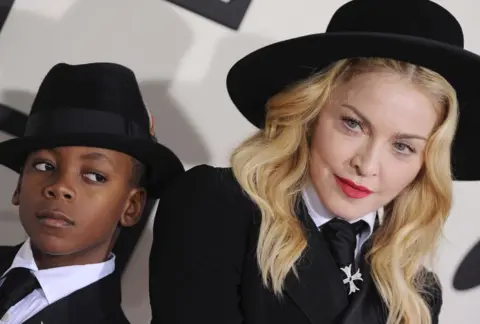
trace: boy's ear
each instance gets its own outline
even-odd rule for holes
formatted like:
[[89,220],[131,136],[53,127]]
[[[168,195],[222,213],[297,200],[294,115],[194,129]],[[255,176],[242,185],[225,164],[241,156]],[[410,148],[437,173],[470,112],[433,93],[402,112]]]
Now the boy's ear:
[[12,199],[11,201],[14,206],[18,206],[20,204],[20,200],[19,195],[20,197],[21,180],[22,180],[21,176],[20,176],[17,182],[16,188],[15,189],[13,193]]
[[129,227],[133,226],[138,223],[143,213],[146,202],[147,194],[145,189],[141,188],[134,188],[130,193],[129,197],[126,204],[124,212],[120,220],[120,225],[124,227]]

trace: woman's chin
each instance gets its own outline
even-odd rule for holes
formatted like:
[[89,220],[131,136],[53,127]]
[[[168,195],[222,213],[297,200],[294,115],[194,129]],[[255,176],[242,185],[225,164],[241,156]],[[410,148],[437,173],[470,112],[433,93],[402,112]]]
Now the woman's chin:
[[367,215],[371,213],[375,213],[380,207],[374,206],[366,201],[362,202],[358,201],[354,201],[355,203],[345,199],[330,199],[329,203],[325,203],[325,206],[330,212],[338,217],[347,221],[354,221]]

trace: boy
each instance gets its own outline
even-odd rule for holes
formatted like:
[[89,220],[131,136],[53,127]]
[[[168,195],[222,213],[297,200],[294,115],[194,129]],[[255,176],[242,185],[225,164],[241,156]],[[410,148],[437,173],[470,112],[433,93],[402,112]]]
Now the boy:
[[144,105],[135,75],[128,68],[112,63],[96,63],[77,65],[62,64],[55,66],[48,72],[39,89],[31,110],[24,137],[14,139],[0,143],[0,163],[18,172],[20,177],[11,203],[19,207],[19,217],[29,238],[19,247],[0,247],[0,323],[17,324],[61,324],[80,323],[84,324],[129,323],[121,308],[120,279],[114,274],[115,257],[110,250],[116,233],[120,228],[134,226],[141,216],[147,196],[155,198],[166,184],[184,171],[180,161],[169,149],[156,142],[148,113]]

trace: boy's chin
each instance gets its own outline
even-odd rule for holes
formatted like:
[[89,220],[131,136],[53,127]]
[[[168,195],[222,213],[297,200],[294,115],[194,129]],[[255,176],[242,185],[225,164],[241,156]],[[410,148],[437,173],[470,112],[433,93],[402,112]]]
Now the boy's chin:
[[71,255],[76,253],[80,250],[73,247],[68,246],[68,242],[63,239],[52,237],[31,237],[31,245],[32,249],[36,250],[41,253],[45,255],[56,256],[62,256]]

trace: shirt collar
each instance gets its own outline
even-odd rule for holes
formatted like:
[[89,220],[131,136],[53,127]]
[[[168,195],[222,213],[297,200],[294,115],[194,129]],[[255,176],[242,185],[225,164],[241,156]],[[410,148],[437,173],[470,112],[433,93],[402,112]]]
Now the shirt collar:
[[[308,182],[302,192],[302,196],[310,216],[317,227],[321,226],[332,219],[337,217],[329,211],[320,200],[312,183]],[[366,240],[370,237],[373,232],[376,216],[377,218],[377,212],[372,212],[350,222],[353,223],[363,220],[368,224],[368,231],[367,235],[362,235],[362,241]],[[378,212],[379,216],[379,221],[381,221],[381,217],[383,217],[383,207],[382,210]]]
[[10,270],[14,268],[27,268],[35,275],[42,289],[43,293],[49,304],[51,304],[69,295],[74,292],[87,286],[105,277],[113,272],[115,268],[115,255],[110,253],[108,260],[102,263],[82,265],[59,267],[48,269],[39,270],[34,259],[31,247],[30,239],[27,239],[17,253],[10,267],[2,276],[2,278],[7,275]]

